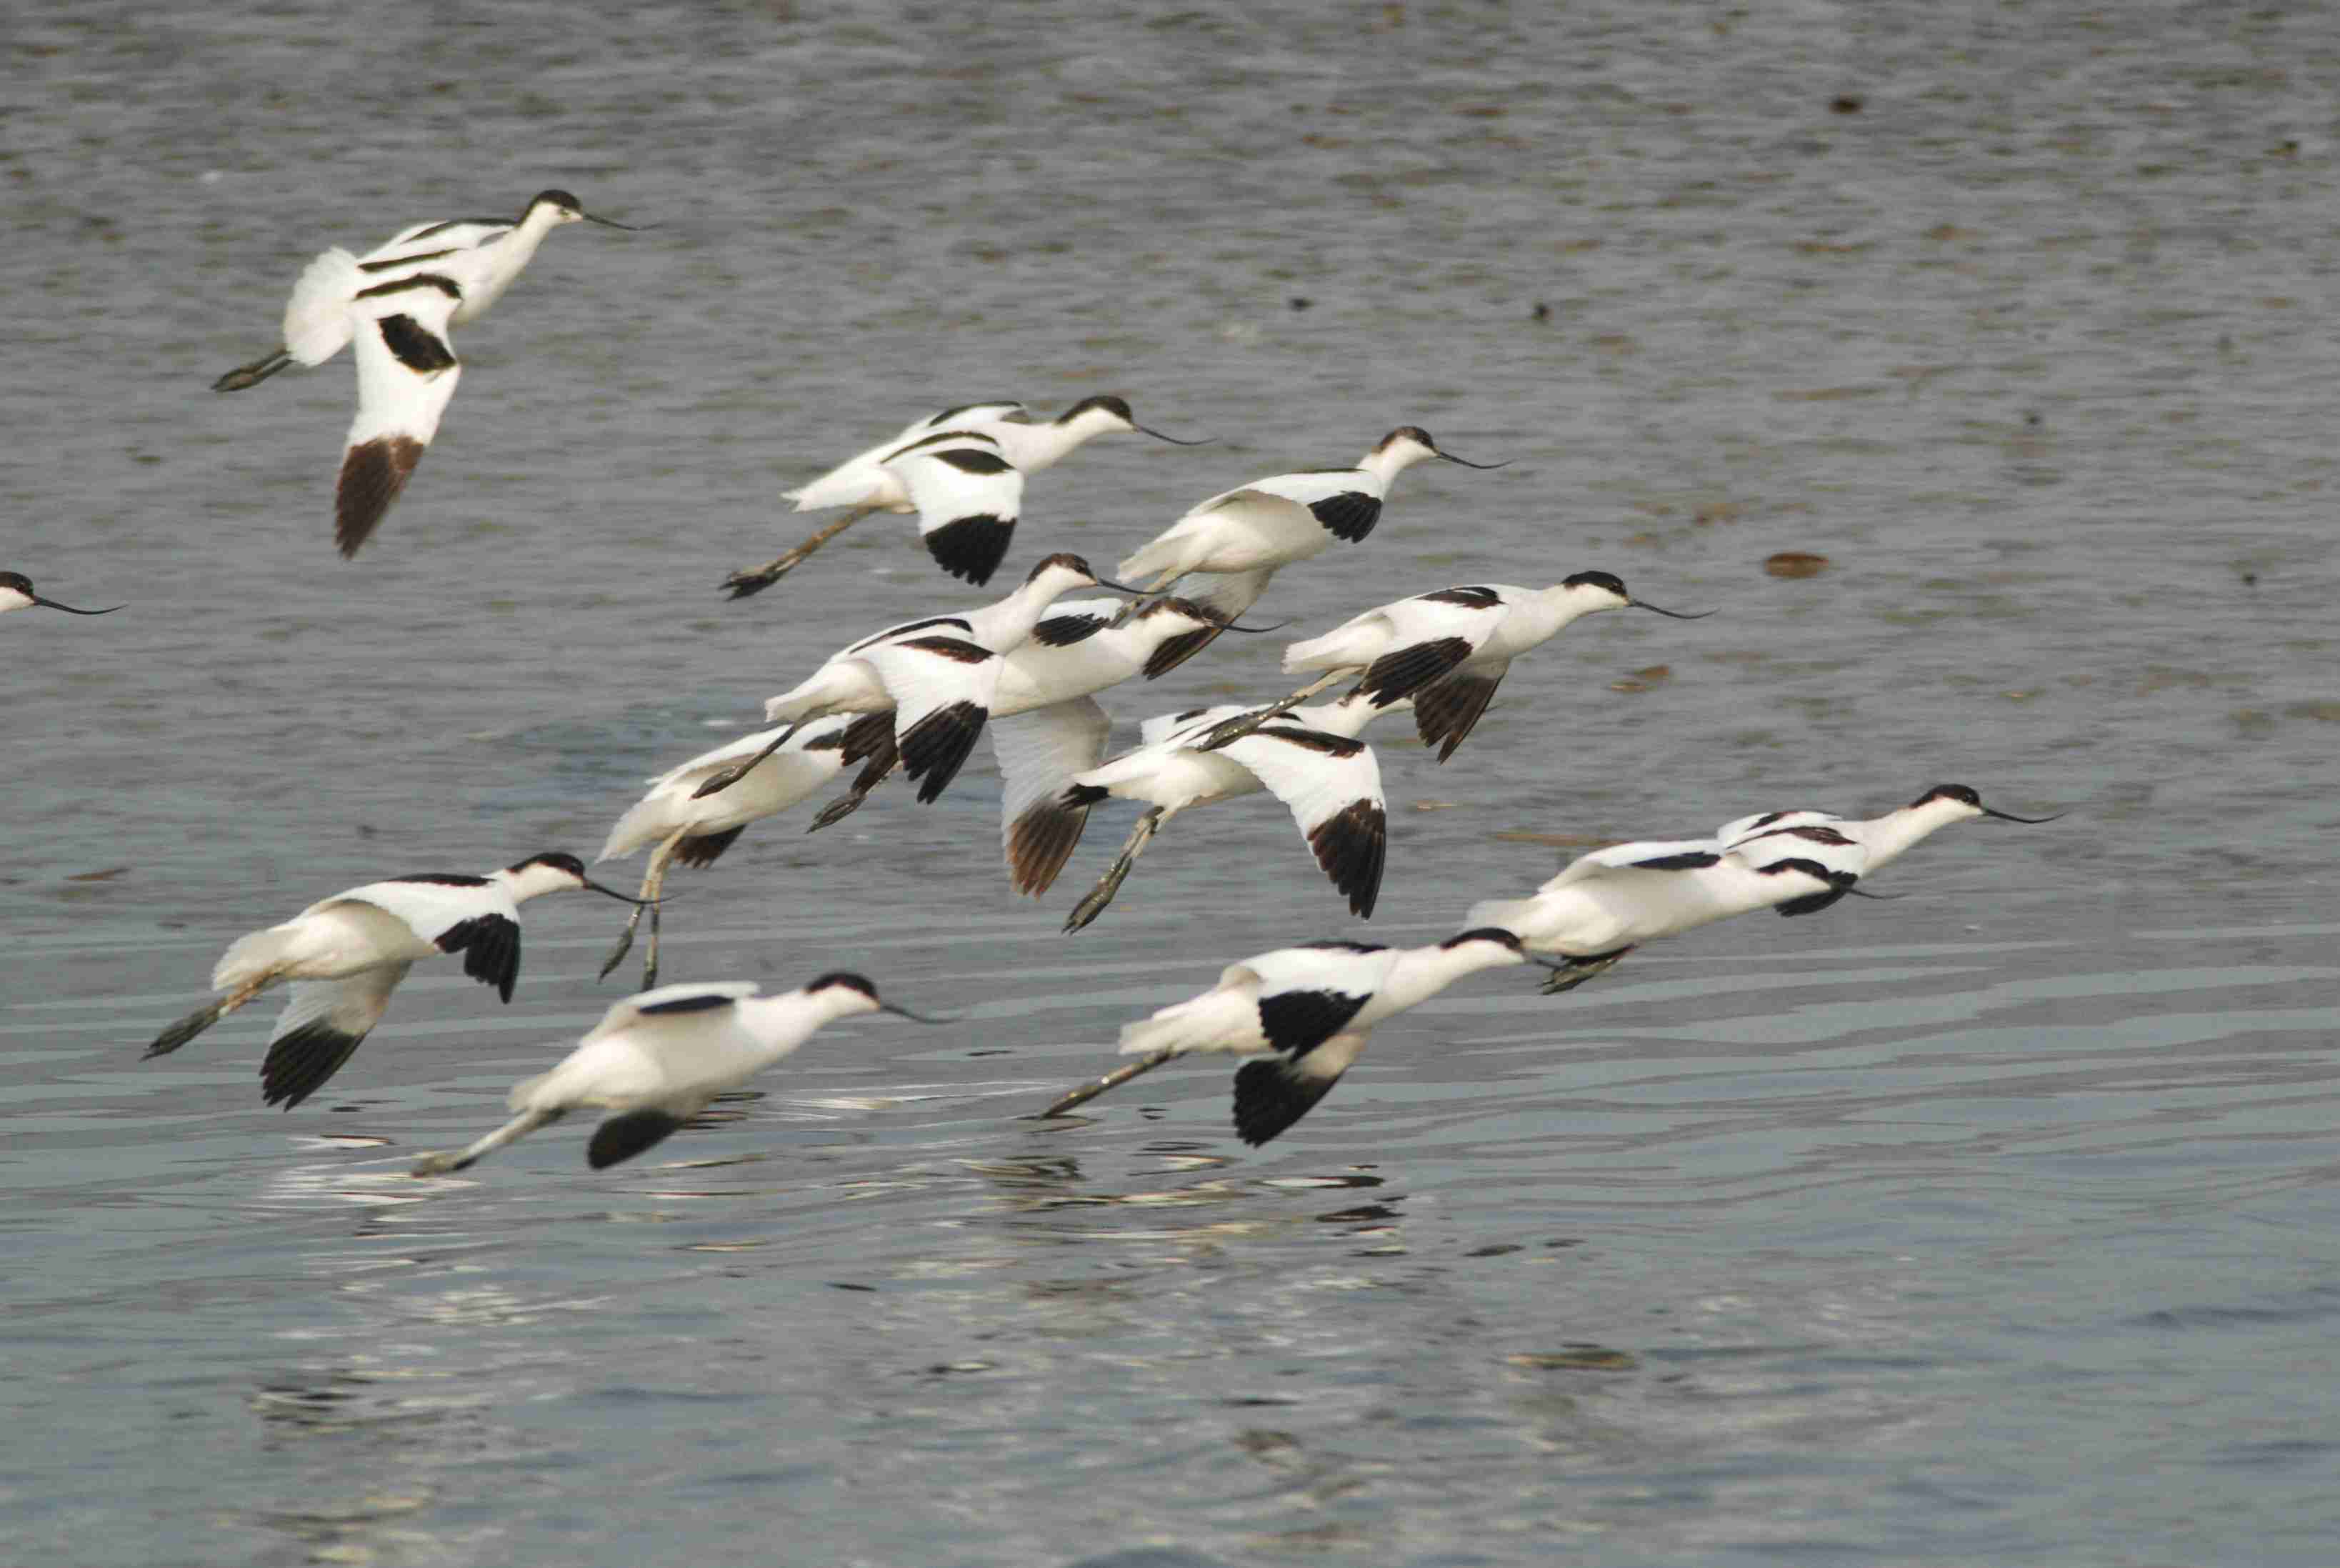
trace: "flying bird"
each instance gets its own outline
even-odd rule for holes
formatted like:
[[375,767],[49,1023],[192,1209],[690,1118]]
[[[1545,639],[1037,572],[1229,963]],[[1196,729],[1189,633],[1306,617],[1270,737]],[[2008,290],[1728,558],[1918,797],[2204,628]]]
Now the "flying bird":
[[433,436],[461,372],[450,332],[485,314],[522,271],[551,229],[580,220],[639,233],[638,228],[590,214],[574,195],[552,189],[535,195],[516,222],[497,218],[447,221],[411,226],[362,258],[338,247],[322,253],[302,271],[285,308],[281,347],[216,379],[214,392],[249,389],[293,363],[315,367],[354,342],[360,405],[348,437],[336,493],[335,540],[344,558],[355,555],[402,491]]
[[1373,532],[1396,475],[1418,461],[1435,459],[1484,470],[1504,465],[1472,462],[1441,450],[1426,430],[1403,425],[1389,432],[1353,467],[1311,470],[1270,476],[1208,498],[1121,563],[1117,573],[1129,581],[1155,574],[1146,590],[1160,593],[1189,573],[1243,574],[1247,600],[1235,607],[1213,598],[1211,607],[1233,618],[1254,601],[1276,570],[1318,555],[1336,541],[1356,543]]
[[[857,788],[873,787],[894,765],[896,755],[891,712],[833,715],[800,725],[770,755],[762,755],[780,732],[770,730],[747,735],[701,754],[649,780],[651,789],[617,821],[597,858],[597,864],[653,846],[641,885],[641,898],[600,975],[604,978],[624,959],[646,909],[650,920],[642,988],[654,988],[658,970],[661,891],[669,862],[694,868],[710,867],[752,822],[774,815],[811,796],[855,762],[866,764]],[[713,795],[696,795],[699,784],[752,757],[757,759],[736,786]]]
[[[1136,422],[1127,402],[1117,396],[1095,396],[1078,402],[1051,421],[1036,422],[1022,403],[1006,401],[961,404],[913,422],[891,440],[880,442],[796,490],[782,492],[798,512],[844,507],[852,509],[772,562],[731,573],[722,584],[735,600],[767,589],[836,536],[868,516],[883,511],[917,514],[921,540],[942,570],[978,586],[988,581],[1009,545],[1017,518],[1024,477],[1053,466],[1092,438],[1133,431],[1177,446],[1205,444],[1166,435]],[[959,469],[959,476],[937,470],[927,460],[938,454]]]
[[417,1177],[463,1169],[486,1154],[581,1107],[615,1112],[598,1126],[587,1147],[588,1165],[598,1170],[632,1157],[669,1137],[716,1098],[792,1053],[820,1027],[841,1018],[879,1009],[923,1023],[941,1023],[881,1001],[868,978],[835,971],[791,992],[764,997],[753,982],[669,985],[618,1002],[556,1067],[515,1085],[507,1099],[513,1118],[461,1150],[423,1155],[411,1168]]
[[[1028,865],[1010,863],[1020,890],[1043,891],[1080,837],[1089,808],[1110,796],[1148,803],[1112,866],[1067,917],[1066,933],[1086,927],[1106,908],[1155,835],[1176,814],[1197,806],[1266,789],[1288,807],[1314,858],[1360,918],[1371,918],[1382,879],[1386,841],[1386,810],[1375,754],[1355,736],[1387,707],[1354,697],[1340,702],[1295,709],[1244,738],[1211,751],[1197,748],[1215,726],[1247,710],[1232,705],[1156,717],[1143,725],[1139,747],[1071,775],[1060,791],[1023,809],[1008,829],[1012,853],[1018,833],[1037,847],[1027,854]],[[1068,727],[1057,755],[1074,757],[1079,735]],[[1088,746],[1102,747],[1104,732],[1090,723]]]
[[1238,1067],[1234,1094],[1234,1127],[1245,1144],[1262,1146],[1294,1124],[1328,1093],[1363,1051],[1374,1027],[1482,969],[1532,961],[1517,934],[1490,927],[1470,930],[1435,945],[1409,948],[1328,940],[1261,953],[1225,968],[1214,988],[1122,1027],[1120,1053],[1138,1059],[1062,1097],[1039,1115],[1053,1118],[1183,1054],[1211,1053],[1262,1057]]
[[396,987],[417,959],[461,952],[465,972],[511,999],[521,963],[520,904],[545,894],[582,888],[629,902],[635,901],[587,878],[582,863],[570,854],[546,852],[483,876],[431,872],[368,883],[312,904],[288,921],[243,937],[216,963],[210,984],[223,995],[163,1031],[144,1053],[149,1057],[172,1053],[274,985],[292,983],[291,999],[274,1029],[262,1069],[264,1103],[292,1108],[332,1077],[380,1020]]
[[1638,607],[1674,619],[1695,620],[1714,612],[1672,611],[1631,596],[1615,574],[1598,571],[1575,573],[1559,584],[1541,590],[1506,585],[1459,585],[1379,606],[1318,637],[1292,643],[1283,658],[1285,672],[1325,671],[1319,679],[1273,705],[1222,727],[1206,744],[1222,745],[1352,675],[1359,677],[1359,691],[1382,703],[1414,698],[1417,727],[1426,745],[1442,746],[1442,763],[1468,735],[1512,661],[1587,614]]
[[1485,900],[1471,907],[1469,923],[1498,925],[1518,933],[1529,951],[1559,954],[1567,961],[1543,987],[1548,994],[1572,989],[1611,968],[1639,945],[1757,908],[1776,908],[1783,916],[1816,913],[1851,893],[1869,898],[1854,887],[1868,864],[1859,843],[1828,827],[1809,825],[1775,828],[1727,845],[1719,839],[1626,842],[1580,856],[1526,898]]
[[1864,820],[1810,809],[1764,812],[1738,819],[1718,829],[1717,839],[1733,846],[1788,828],[1816,826],[1834,830],[1859,845],[1865,859],[1863,875],[1873,874],[1942,828],[1979,817],[2031,825],[2057,820],[2063,813],[2037,818],[2016,816],[1983,805],[1976,789],[1962,784],[1937,784],[1909,805]]
[[[910,780],[922,781],[918,799],[929,803],[948,787],[987,720],[1004,656],[1028,638],[1056,599],[1080,587],[1120,586],[1097,577],[1082,557],[1060,551],[1036,564],[1021,587],[1000,600],[960,615],[931,616],[889,627],[838,651],[799,685],[766,700],[767,720],[798,723],[835,713],[892,711],[898,761]],[[707,797],[729,788],[794,732],[784,729],[758,757],[715,774],[697,786],[697,795]]]

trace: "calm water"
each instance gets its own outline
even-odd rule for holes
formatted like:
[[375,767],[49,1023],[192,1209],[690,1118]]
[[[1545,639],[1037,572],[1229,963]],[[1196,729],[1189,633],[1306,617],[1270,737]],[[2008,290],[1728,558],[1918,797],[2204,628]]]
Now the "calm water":
[[[355,43],[342,8],[27,7],[11,22],[0,563],[112,619],[8,619],[0,1024],[10,1429],[0,1444],[0,1532],[23,1563],[1111,1564],[2328,1563],[2339,1515],[2340,1233],[2330,537],[2335,18],[2329,9],[1646,5],[1193,6],[455,7],[402,15]],[[882,520],[759,600],[727,605],[713,583],[798,536],[776,493],[930,406],[1007,392],[1048,409],[1104,391],[1205,450],[1105,441],[1033,482],[1011,574],[1052,547],[1112,562],[1199,497],[1262,472],[1346,461],[1400,422],[1503,471],[1410,472],[1373,539],[1286,574],[1260,609],[1305,632],[1405,591],[1604,568],[1703,623],[1604,616],[1532,657],[1451,765],[1383,739],[1393,834],[1380,920],[1350,924],[1272,803],[1238,802],[1173,825],[1103,921],[1069,939],[1056,926],[1130,819],[1113,808],[1045,903],[1008,892],[987,760],[928,809],[891,790],[833,833],[759,824],[712,873],[676,875],[668,976],[798,980],[845,965],[959,1026],[846,1025],[654,1157],[594,1176],[565,1126],[448,1183],[408,1180],[411,1153],[470,1136],[623,988],[592,979],[616,921],[597,899],[534,905],[515,1003],[426,968],[331,1090],[288,1116],[256,1103],[264,1005],[164,1062],[138,1060],[235,935],[372,876],[593,849],[647,775],[713,742],[842,640],[917,610],[973,602]],[[1264,1151],[1231,1136],[1223,1066],[1181,1065],[1061,1126],[1014,1119],[1104,1065],[1115,1027],[1254,950],[1328,934],[1434,940],[1473,898],[1532,887],[1585,839],[1679,835],[1778,804],[1882,809],[1947,779],[2057,825],[1954,829],[1873,882],[1903,901],[1719,924],[1554,1000],[1514,971],[1480,978],[1389,1027],[1332,1100]],[[329,548],[330,483],[352,398],[347,362],[224,398],[207,381],[267,347],[289,280],[315,248],[520,202],[550,184],[653,233],[565,230],[464,350],[465,384],[407,497],[354,564]],[[1126,721],[1201,697],[1278,691],[1276,639],[1229,640],[1165,682],[1108,696]],[[1782,550],[1829,558],[1809,580],[1763,574]]]

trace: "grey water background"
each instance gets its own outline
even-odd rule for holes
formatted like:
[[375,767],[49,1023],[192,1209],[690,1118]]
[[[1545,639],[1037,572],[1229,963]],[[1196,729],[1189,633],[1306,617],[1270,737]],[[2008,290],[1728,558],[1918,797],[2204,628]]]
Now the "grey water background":
[[[6,1385],[0,1532],[17,1563],[2329,1563],[2339,1512],[2333,1384],[2340,1316],[2330,521],[2335,17],[2330,7],[1266,4],[1016,5],[18,7],[7,28],[1,564],[109,619],[7,618],[0,1027]],[[615,908],[583,897],[533,904],[515,1001],[426,967],[331,1088],[289,1116],[257,1104],[266,1002],[165,1061],[138,1060],[233,937],[372,877],[594,848],[646,776],[723,738],[839,642],[904,615],[979,601],[878,519],[759,600],[725,604],[713,583],[798,536],[777,493],[933,406],[1005,393],[1048,410],[1106,391],[1203,450],[1102,441],[1034,482],[1003,587],[1047,548],[1113,561],[1204,495],[1261,473],[1345,461],[1400,422],[1502,471],[1410,471],[1373,537],[1284,574],[1257,611],[1304,634],[1403,592],[1603,569],[1702,623],[1601,616],[1529,658],[1451,764],[1379,735],[1393,830],[1379,918],[1350,922],[1271,801],[1234,802],[1175,822],[1096,927],[1056,930],[1130,819],[1112,809],[1043,903],[1006,888],[987,759],[929,809],[892,789],[834,832],[759,823],[712,872],[676,875],[666,975],[792,982],[845,965],[957,1026],[841,1025],[706,1127],[599,1176],[564,1126],[438,1184],[402,1176],[412,1152],[471,1136],[626,987],[595,982]],[[1257,949],[1328,935],[1426,941],[1602,839],[1681,835],[1775,805],[1881,810],[1947,779],[2055,825],[1953,829],[1870,883],[1903,899],[1711,926],[1553,1000],[1516,970],[1480,978],[1388,1027],[1332,1099],[1264,1150],[1234,1140],[1223,1065],[1173,1067],[1062,1126],[1014,1119],[1106,1064],[1115,1027]],[[465,382],[409,493],[354,563],[329,546],[330,483],[352,399],[348,361],[222,398],[208,379],[268,347],[289,282],[316,248],[518,203],[550,184],[653,233],[561,231],[491,318],[459,335]],[[1224,641],[1166,681],[1108,694],[1118,717],[1281,689],[1274,638]],[[1766,576],[1779,551],[1826,555],[1818,577]]]

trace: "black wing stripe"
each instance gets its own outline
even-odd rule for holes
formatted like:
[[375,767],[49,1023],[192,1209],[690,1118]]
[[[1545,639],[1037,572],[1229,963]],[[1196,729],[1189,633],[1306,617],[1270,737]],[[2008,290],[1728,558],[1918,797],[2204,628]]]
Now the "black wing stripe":
[[1038,622],[1032,632],[1031,640],[1044,646],[1059,647],[1075,645],[1088,639],[1111,624],[1106,616],[1083,613],[1052,616]]
[[1145,678],[1151,680],[1169,672],[1205,647],[1221,635],[1222,628],[1207,626],[1165,640],[1148,658],[1144,668]]
[[737,998],[721,993],[700,993],[639,1006],[636,1010],[643,1016],[676,1015],[713,1010],[736,1005]]
[[1632,868],[1665,871],[1700,869],[1719,864],[1721,853],[1714,851],[1687,851],[1631,862]]
[[1479,609],[1492,608],[1501,602],[1501,595],[1492,588],[1476,585],[1459,585],[1418,596],[1424,600],[1451,603]]

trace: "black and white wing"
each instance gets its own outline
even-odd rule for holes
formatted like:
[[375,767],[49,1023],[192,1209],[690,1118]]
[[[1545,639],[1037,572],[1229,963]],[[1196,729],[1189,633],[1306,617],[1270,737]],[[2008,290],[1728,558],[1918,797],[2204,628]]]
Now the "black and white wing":
[[1716,839],[1630,841],[1581,855],[1539,888],[1541,894],[1594,880],[1622,886],[1639,882],[1658,883],[1717,866],[1721,862],[1728,848]]
[[1090,807],[1064,804],[1061,798],[1075,776],[1099,765],[1112,721],[1094,698],[1083,697],[992,720],[988,728],[1003,781],[1002,826],[1004,852],[1013,887],[1020,893],[1036,897],[1047,891],[1082,837]]
[[580,1048],[622,1031],[636,1032],[637,1025],[684,1018],[695,1019],[694,1027],[703,1026],[709,1014],[734,1007],[740,999],[759,994],[759,985],[752,981],[677,983],[634,995],[612,1004],[580,1043]]
[[1733,845],[1755,834],[1780,828],[1811,825],[1832,826],[1841,821],[1841,818],[1814,809],[1806,809],[1750,814],[1725,824],[1716,830],[1716,838],[1727,845]]
[[482,878],[456,874],[425,874],[368,884],[312,907],[316,909],[342,902],[364,903],[400,919],[419,939],[446,953],[463,953],[465,974],[498,989],[502,999],[509,1003],[521,962],[521,933],[517,908],[502,888]]
[[362,290],[351,305],[360,403],[347,440],[337,487],[335,541],[344,558],[355,555],[398,497],[435,433],[461,372],[449,337],[449,322],[462,295],[453,282],[429,273]]
[[1024,478],[989,437],[957,432],[917,445],[886,464],[901,481],[917,514],[920,536],[930,554],[947,572],[977,585],[987,582],[1006,553],[1019,513]]
[[1444,678],[1477,651],[1501,623],[1508,610],[1498,594],[1482,588],[1454,588],[1393,602],[1368,610],[1324,635],[1289,645],[1283,660],[1286,673],[1363,667],[1358,688],[1378,705],[1388,705]]
[[1289,809],[1322,868],[1348,900],[1351,911],[1361,918],[1370,918],[1383,876],[1386,840],[1386,813],[1374,752],[1362,741],[1278,721],[1224,747],[1219,751],[1250,771]]
[[918,799],[930,803],[947,787],[987,725],[1002,661],[1000,656],[960,637],[938,633],[915,636],[863,649],[854,656],[870,666],[895,700],[894,733],[904,776],[919,784]]
[[339,980],[296,981],[290,986],[289,1002],[276,1024],[261,1069],[264,1103],[293,1108],[331,1078],[381,1019],[392,992],[411,967],[409,962],[375,966]]
[[1385,947],[1334,941],[1262,954],[1246,962],[1261,978],[1257,1002],[1262,1031],[1277,1052],[1274,1057],[1248,1063],[1237,1070],[1234,1092],[1234,1124],[1240,1137],[1254,1146],[1267,1142],[1293,1125],[1329,1092],[1363,1050],[1368,1032],[1350,1028],[1356,1016],[1385,982],[1398,955]]
[[[1790,918],[1820,912],[1844,898],[1868,868],[1867,846],[1823,822],[1785,819],[1755,829],[1731,845],[1730,856],[1760,875],[1782,878],[1782,886],[1798,886],[1781,875],[1800,873],[1823,885],[1810,891],[1774,901],[1771,906],[1779,915]],[[1792,813],[1782,818],[1813,816],[1818,813]]]
[[1256,1147],[1282,1134],[1326,1096],[1361,1053],[1368,1038],[1364,1033],[1340,1034],[1301,1057],[1276,1057],[1245,1063],[1236,1070],[1233,1098],[1233,1123],[1240,1139]]
[[[1303,507],[1334,537],[1345,542],[1362,541],[1377,523],[1383,502],[1372,476],[1359,468],[1302,471],[1269,478],[1213,501],[1225,501],[1233,497],[1267,497],[1284,504]],[[1247,499],[1241,504],[1258,505],[1260,501]]]

